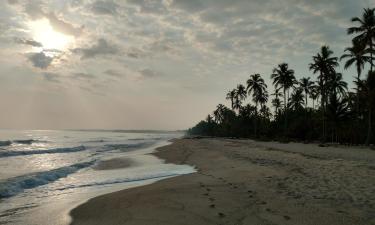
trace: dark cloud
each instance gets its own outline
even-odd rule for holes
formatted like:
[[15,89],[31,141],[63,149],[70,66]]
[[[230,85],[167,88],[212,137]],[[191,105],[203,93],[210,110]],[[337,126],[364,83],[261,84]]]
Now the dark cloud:
[[19,44],[29,45],[35,47],[43,47],[43,45],[39,42],[36,41],[32,39],[20,38],[15,38],[14,41]]
[[90,47],[84,48],[78,48],[71,50],[76,53],[81,54],[81,59],[83,59],[94,58],[98,56],[109,55],[114,55],[119,54],[119,48],[115,45],[109,43],[104,39],[99,39],[98,42]]
[[33,66],[42,69],[46,69],[52,62],[54,58],[46,55],[44,52],[40,52],[36,53],[28,53],[27,56],[28,60],[32,63]]
[[118,10],[119,5],[112,1],[104,1],[98,0],[91,4],[90,9],[94,14],[103,15],[117,15],[118,13],[117,8]]

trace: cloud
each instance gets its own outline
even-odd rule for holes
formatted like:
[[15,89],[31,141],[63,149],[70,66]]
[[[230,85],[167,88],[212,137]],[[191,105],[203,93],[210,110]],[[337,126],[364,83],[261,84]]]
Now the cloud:
[[112,1],[104,1],[98,0],[91,4],[90,9],[94,14],[103,15],[117,15],[118,13],[117,9],[119,6],[119,5]]
[[154,71],[150,69],[143,69],[139,71],[142,76],[143,77],[150,78],[154,77],[158,75],[159,74]]
[[16,43],[20,44],[29,45],[35,47],[43,47],[43,45],[41,43],[34,40],[33,39],[19,38],[16,37],[14,40]]
[[81,59],[85,59],[94,58],[98,56],[109,55],[115,55],[119,53],[119,51],[118,47],[114,45],[109,43],[104,39],[99,39],[98,42],[90,47],[84,48],[76,48],[72,50],[72,51],[76,53],[81,54]]
[[36,53],[28,53],[27,56],[28,60],[32,63],[33,66],[42,69],[46,69],[52,62],[54,58],[46,55],[44,52],[40,52]]
[[58,73],[48,72],[43,72],[42,74],[45,80],[51,82],[56,83],[60,83],[62,82],[58,79],[59,75]]
[[123,77],[123,73],[120,72],[115,70],[110,69],[105,71],[104,70],[104,74],[106,74],[110,76],[120,78],[118,77]]
[[46,17],[49,21],[51,25],[56,31],[72,36],[78,36],[82,33],[83,27],[76,27],[73,25],[59,18],[53,13],[52,12],[50,13],[44,13],[45,19]]
[[[31,18],[29,19],[36,20],[44,18],[47,19],[52,27],[57,31],[64,34],[77,37],[81,35],[83,31],[84,26],[78,27],[68,22],[61,18],[53,12],[47,10],[47,8],[44,3],[44,2],[37,0],[33,0],[35,1],[29,1],[20,6],[23,7],[23,12]],[[14,4],[21,4],[18,2]]]
[[88,80],[95,79],[95,76],[92,75],[87,73],[80,72],[76,72],[72,74],[75,79]]

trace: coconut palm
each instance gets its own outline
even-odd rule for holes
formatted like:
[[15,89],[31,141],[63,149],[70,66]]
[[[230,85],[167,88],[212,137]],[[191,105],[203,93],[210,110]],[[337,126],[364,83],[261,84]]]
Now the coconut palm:
[[278,116],[279,112],[279,110],[281,107],[282,103],[280,99],[283,96],[280,91],[280,88],[275,88],[275,90],[273,94],[270,95],[275,96],[275,97],[271,102],[272,104],[275,108],[275,117]]
[[270,111],[269,107],[268,107],[265,105],[263,105],[260,110],[260,115],[265,119],[270,119],[272,115]]
[[313,63],[309,63],[309,69],[313,71],[314,74],[318,73],[318,79],[319,79],[318,83],[320,90],[321,98],[321,102],[323,117],[322,116],[323,130],[323,141],[325,141],[326,126],[325,125],[325,114],[327,102],[327,84],[329,80],[330,74],[331,76],[335,72],[335,68],[338,66],[337,57],[332,57],[333,53],[328,46],[322,46],[320,52],[316,54],[318,55],[313,56]]
[[292,94],[290,100],[290,107],[294,110],[298,110],[302,108],[303,108],[304,102],[304,100],[303,89],[299,88],[296,88]]
[[349,110],[348,99],[346,98],[339,98],[336,94],[332,92],[330,95],[329,99],[329,103],[327,107],[327,117],[332,125],[332,133],[331,138],[332,142],[334,141],[338,142],[338,129],[340,125],[344,121],[348,119],[349,119],[350,114]]
[[226,99],[231,101],[231,108],[234,109],[234,103],[236,95],[236,89],[232,89],[234,90],[229,91],[226,96]]
[[311,90],[309,96],[312,99],[313,103],[313,109],[315,109],[315,101],[317,101],[320,95],[319,86],[314,83],[314,84],[311,88]]
[[343,97],[346,95],[347,91],[347,83],[344,81],[341,73],[333,73],[329,81],[329,86],[330,92],[331,90],[334,95],[340,95],[338,96]]
[[365,144],[368,145],[370,144],[372,135],[372,114],[374,110],[375,104],[375,71],[370,71],[368,74],[368,76],[365,85],[365,90],[367,98],[368,116],[368,129],[367,136]]
[[312,81],[310,81],[310,77],[306,77],[308,78],[304,78],[300,79],[299,85],[302,90],[305,94],[305,109],[307,109],[308,97],[313,90],[312,91],[314,84],[314,82]]
[[[357,80],[360,80],[361,74],[364,67],[367,62],[370,62],[370,57],[366,55],[365,46],[363,43],[357,42],[353,40],[352,43],[352,47],[346,48],[345,51],[347,53],[341,56],[340,60],[346,59],[347,58],[344,68],[347,69],[354,64],[355,64],[357,72]],[[357,113],[359,113],[359,94],[357,91],[357,101],[356,105]]]
[[237,87],[236,91],[236,95],[240,97],[238,98],[242,101],[245,100],[247,96],[247,92],[245,86],[241,84],[240,83]]
[[280,109],[282,104],[280,100],[281,99],[276,98],[271,101],[273,107],[275,107],[275,118],[277,117],[279,113],[279,109]]
[[360,79],[361,74],[364,67],[367,62],[370,62],[370,57],[366,55],[365,46],[363,43],[352,41],[352,47],[349,47],[345,49],[346,54],[344,54],[340,57],[340,61],[344,59],[348,59],[345,63],[344,68],[347,69],[353,65],[354,63],[356,68],[357,74],[357,78]]
[[223,122],[224,118],[224,112],[226,109],[226,108],[223,104],[219,104],[214,112],[213,111],[214,119],[215,121],[220,124],[221,123]]
[[374,49],[375,29],[375,9],[365,8],[361,18],[357,17],[352,18],[351,21],[360,24],[356,27],[352,27],[348,28],[347,33],[350,34],[357,34],[359,35],[355,36],[353,40],[358,43],[360,43],[368,47],[369,48],[365,51],[370,54],[370,63],[371,67],[370,71],[373,71],[373,57]]
[[[276,89],[280,87],[281,88],[283,89],[284,105],[284,115],[285,113],[284,129],[285,135],[287,131],[287,111],[289,96],[289,89],[293,87],[293,86],[296,82],[294,74],[294,70],[290,69],[289,68],[287,63],[283,63],[278,65],[279,66],[273,69],[273,74],[271,75],[271,79],[273,79],[273,85],[274,83]],[[288,95],[287,97],[287,93],[288,91]]]
[[254,75],[250,75],[250,77],[247,81],[247,90],[250,96],[251,94],[254,102],[255,102],[256,106],[256,115],[254,129],[255,136],[257,136],[257,118],[258,106],[262,101],[266,92],[267,85],[265,84],[264,79],[259,75],[261,74],[252,74]]

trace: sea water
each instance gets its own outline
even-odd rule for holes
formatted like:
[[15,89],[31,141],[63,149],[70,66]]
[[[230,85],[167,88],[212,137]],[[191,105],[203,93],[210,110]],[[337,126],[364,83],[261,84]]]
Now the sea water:
[[[181,136],[181,133],[164,132],[114,131],[86,130],[74,131],[38,130],[0,130],[0,224],[16,224],[39,225],[48,224],[65,225],[70,223],[69,210],[93,197],[107,193],[151,183],[161,179],[194,172],[194,168],[184,165],[165,164],[161,159],[149,154],[156,148],[168,144],[168,140]],[[130,164],[121,168],[111,168],[104,170],[97,170],[99,163],[112,159],[126,160]]]

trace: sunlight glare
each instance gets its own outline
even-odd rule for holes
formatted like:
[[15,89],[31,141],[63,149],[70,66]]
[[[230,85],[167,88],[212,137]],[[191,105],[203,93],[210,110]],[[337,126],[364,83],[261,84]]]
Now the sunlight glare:
[[44,19],[42,20],[34,21],[29,23],[29,26],[31,29],[34,40],[41,43],[42,44],[44,49],[50,49],[65,50],[68,46],[70,44],[74,41],[74,37],[66,35],[65,35],[54,30],[52,26],[50,24],[48,20]]

